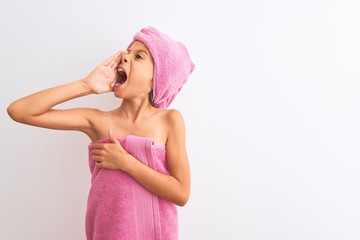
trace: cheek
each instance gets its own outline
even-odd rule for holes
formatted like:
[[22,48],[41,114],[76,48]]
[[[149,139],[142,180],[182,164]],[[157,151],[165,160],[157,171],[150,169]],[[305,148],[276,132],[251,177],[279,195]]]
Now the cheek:
[[153,64],[149,64],[149,66],[147,67],[148,79],[149,77],[152,81],[153,77],[154,69],[154,65]]
[[145,73],[144,74],[144,80],[145,78],[147,82],[148,81],[152,83],[153,79],[153,69],[151,68],[152,69],[147,69]]
[[131,80],[128,82],[132,85],[136,85],[136,88],[140,89],[144,89],[148,90],[148,88],[152,89],[153,75],[152,69],[151,71],[149,71],[144,69],[140,72],[138,72],[138,73],[131,76]]
[[153,72],[152,71],[148,73],[147,78],[148,79],[152,82],[153,80]]

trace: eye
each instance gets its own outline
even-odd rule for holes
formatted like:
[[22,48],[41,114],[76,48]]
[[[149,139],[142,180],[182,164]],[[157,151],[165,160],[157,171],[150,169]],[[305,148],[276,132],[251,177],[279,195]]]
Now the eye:
[[135,54],[135,59],[143,59],[143,57],[139,54]]

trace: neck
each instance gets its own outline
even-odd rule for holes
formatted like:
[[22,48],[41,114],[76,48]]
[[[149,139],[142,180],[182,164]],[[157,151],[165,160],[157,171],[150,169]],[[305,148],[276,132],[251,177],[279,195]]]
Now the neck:
[[123,99],[123,100],[120,106],[117,111],[123,117],[134,123],[141,120],[142,119],[147,117],[148,115],[153,113],[156,108],[152,106],[151,105],[149,101],[135,100]]

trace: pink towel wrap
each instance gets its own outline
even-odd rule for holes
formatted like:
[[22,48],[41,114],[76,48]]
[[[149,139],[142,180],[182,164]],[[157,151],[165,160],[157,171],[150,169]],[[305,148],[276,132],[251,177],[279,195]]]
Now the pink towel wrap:
[[[86,235],[88,240],[174,240],[178,239],[178,222],[176,205],[155,195],[148,191],[127,174],[119,170],[100,169],[96,167],[91,157],[91,151],[89,151],[89,164],[92,175],[91,187],[89,192],[86,219]],[[161,146],[155,145],[152,139],[130,135],[125,138],[118,139],[122,146],[133,156],[143,163],[157,171],[165,174],[169,174],[166,162],[166,151],[165,146]],[[110,139],[103,139],[96,142],[110,143]]]
[[180,91],[182,87],[188,79],[195,67],[185,46],[180,42],[174,40],[165,34],[152,27],[142,28],[140,32],[136,33],[128,48],[132,45],[134,41],[139,41],[145,44],[149,50],[153,58],[154,62],[153,87],[153,101],[158,108],[167,108],[171,103]]

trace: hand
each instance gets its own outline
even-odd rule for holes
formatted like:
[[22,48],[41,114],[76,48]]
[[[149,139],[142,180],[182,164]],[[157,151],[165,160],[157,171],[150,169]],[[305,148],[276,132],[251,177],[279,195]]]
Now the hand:
[[113,89],[111,85],[116,79],[118,75],[117,68],[121,60],[121,59],[123,52],[119,51],[107,59],[101,64],[96,67],[83,81],[83,82],[87,88],[94,93],[99,94],[113,91]]
[[119,170],[123,170],[128,156],[130,156],[130,155],[122,146],[116,138],[112,135],[112,131],[110,129],[109,133],[109,137],[111,141],[111,143],[95,143],[91,144],[91,150],[93,155],[92,160],[94,160],[97,167],[100,168],[112,169]]

